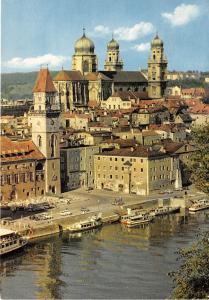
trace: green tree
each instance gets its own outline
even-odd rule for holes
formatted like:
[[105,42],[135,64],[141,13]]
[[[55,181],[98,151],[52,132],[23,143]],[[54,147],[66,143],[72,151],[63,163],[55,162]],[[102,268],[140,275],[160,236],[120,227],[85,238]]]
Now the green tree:
[[175,288],[173,290],[172,297],[176,299],[208,299],[209,293],[209,234],[208,232],[203,235],[199,241],[195,243],[190,247],[179,251],[179,258],[182,262],[182,263],[178,270],[169,274],[173,280],[175,284]]
[[209,193],[209,124],[207,124],[203,126],[194,127],[192,130],[192,135],[193,141],[194,141],[197,148],[197,151],[195,151],[191,158],[191,166],[190,166],[192,174],[192,180],[197,188],[202,191],[208,193]]

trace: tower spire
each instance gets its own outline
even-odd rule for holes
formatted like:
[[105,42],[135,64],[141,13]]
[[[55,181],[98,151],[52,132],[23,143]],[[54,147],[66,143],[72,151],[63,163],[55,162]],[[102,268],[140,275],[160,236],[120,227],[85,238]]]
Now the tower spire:
[[83,27],[83,36],[85,36],[85,30],[86,30],[84,26]]

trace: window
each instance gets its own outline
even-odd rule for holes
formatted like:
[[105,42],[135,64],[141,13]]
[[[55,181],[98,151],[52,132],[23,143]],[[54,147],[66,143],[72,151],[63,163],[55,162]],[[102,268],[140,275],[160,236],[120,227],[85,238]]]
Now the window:
[[118,170],[118,167],[115,167],[115,170]]
[[110,179],[112,179],[112,175],[110,175]]
[[115,158],[115,161],[117,161],[117,158]]
[[99,160],[100,160],[100,157],[96,158]]
[[55,155],[56,146],[57,142],[57,139],[55,134],[52,134],[50,142],[51,152],[51,157],[54,157]]
[[141,159],[141,163],[143,163],[143,159]]
[[19,178],[18,174],[15,174],[14,177],[14,181],[15,183],[19,183]]
[[141,172],[143,172],[143,168],[141,168]]
[[42,145],[42,139],[40,135],[38,135],[37,140],[38,147],[41,147]]

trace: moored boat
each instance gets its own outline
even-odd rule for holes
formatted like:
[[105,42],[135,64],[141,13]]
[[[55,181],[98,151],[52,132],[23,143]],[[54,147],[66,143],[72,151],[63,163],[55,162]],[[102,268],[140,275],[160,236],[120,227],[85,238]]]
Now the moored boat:
[[196,212],[202,210],[209,209],[209,200],[203,199],[204,200],[200,200],[192,205],[189,209],[189,212]]
[[143,216],[137,215],[132,217],[128,220],[127,221],[125,225],[129,228],[134,227],[135,227],[145,224],[149,223],[155,218],[153,217],[148,214],[147,214]]
[[0,255],[3,255],[14,251],[24,247],[27,243],[28,242],[27,239],[23,238],[20,234],[12,230],[8,229],[1,228],[0,231]]
[[159,207],[150,211],[150,213],[152,216],[156,216],[165,215],[177,212],[181,209],[180,208],[179,206],[175,207],[165,206],[161,206],[163,207]]
[[75,223],[72,225],[68,227],[69,232],[79,232],[88,230],[100,227],[101,225],[102,227],[102,221],[101,217],[97,216],[94,216],[86,220]]
[[123,224],[127,224],[128,220],[130,220],[132,218],[136,216],[141,217],[145,216],[149,214],[147,211],[143,210],[136,210],[132,211],[127,214],[121,216],[120,221]]

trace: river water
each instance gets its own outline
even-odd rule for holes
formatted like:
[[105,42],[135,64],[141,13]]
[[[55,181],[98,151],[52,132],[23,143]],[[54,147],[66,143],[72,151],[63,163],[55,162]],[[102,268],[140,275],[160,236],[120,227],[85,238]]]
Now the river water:
[[23,252],[10,255],[1,259],[1,299],[129,299],[164,299],[169,297],[172,289],[172,282],[167,273],[174,270],[178,267],[177,255],[176,251],[180,248],[188,246],[197,239],[198,234],[209,230],[209,215],[207,210],[193,215],[176,214],[155,219],[153,223],[142,228],[127,229],[118,224],[108,225],[99,230],[88,233],[75,235],[70,237],[66,233],[62,236],[54,236],[28,246]]

